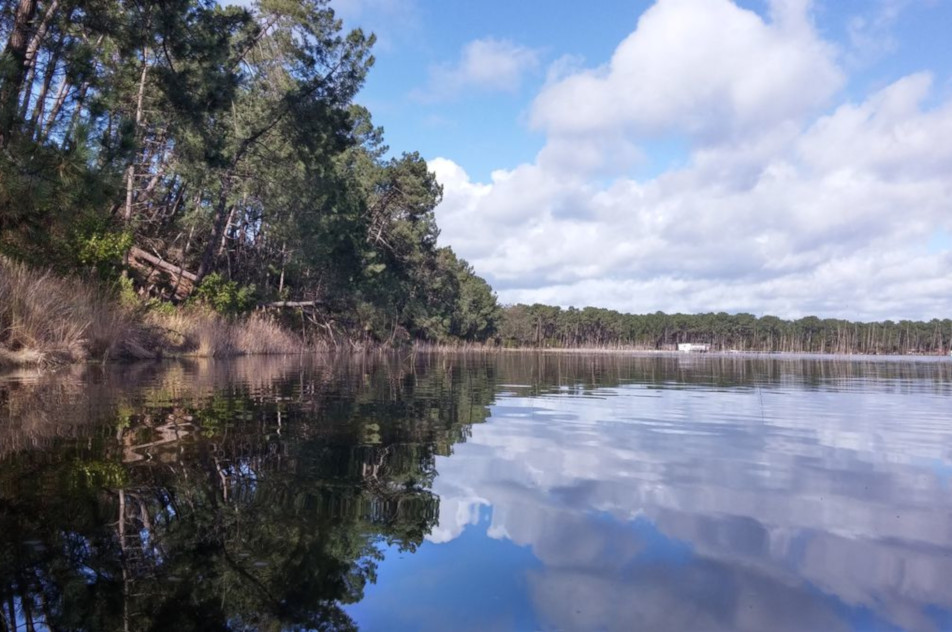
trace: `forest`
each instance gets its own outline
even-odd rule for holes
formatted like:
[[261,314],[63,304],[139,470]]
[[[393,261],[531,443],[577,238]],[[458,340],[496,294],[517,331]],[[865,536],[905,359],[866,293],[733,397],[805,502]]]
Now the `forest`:
[[747,313],[667,314],[660,312],[638,315],[591,307],[562,309],[543,304],[506,306],[499,330],[501,344],[513,347],[580,348],[630,348],[650,350],[675,350],[678,343],[707,343],[715,351],[732,351],[858,354],[947,354],[952,344],[952,320],[859,322],[810,316],[794,320],[786,320],[770,315],[758,317]]
[[492,289],[447,247],[438,247],[434,210],[443,192],[417,152],[391,152],[368,110],[354,101],[372,65],[374,37],[359,30],[345,31],[326,0],[261,0],[250,7],[222,6],[212,0],[16,0],[0,10],[0,256],[95,281],[117,293],[132,291],[153,304],[182,304],[201,299],[224,314],[241,314],[266,305],[298,329],[378,342],[483,340],[493,333],[499,310]]
[[[311,342],[325,340],[376,345],[485,343],[510,347],[615,347],[672,350],[679,342],[704,342],[719,350],[839,353],[948,353],[952,340],[952,321],[859,323],[811,317],[790,321],[748,314],[622,314],[608,309],[515,305],[501,308],[491,287],[448,247],[439,247],[434,210],[443,196],[441,187],[418,152],[391,152],[369,111],[355,100],[372,66],[374,35],[345,30],[326,0],[259,0],[248,8],[201,0],[16,0],[0,8],[0,333],[0,349],[28,346],[46,334],[22,335],[29,328],[18,324],[42,279],[11,264],[55,271],[147,311],[168,312],[202,304],[229,319],[254,312]],[[147,347],[213,348],[183,333],[180,343],[146,341],[103,340],[92,346],[105,357],[120,347],[137,357],[148,357]],[[54,340],[57,348],[92,339],[89,322],[111,331],[122,316],[99,317],[93,304],[71,340]],[[77,303],[63,287],[64,299],[52,298],[31,308],[38,316],[71,312],[52,303]],[[169,319],[151,321],[151,338],[175,328]]]

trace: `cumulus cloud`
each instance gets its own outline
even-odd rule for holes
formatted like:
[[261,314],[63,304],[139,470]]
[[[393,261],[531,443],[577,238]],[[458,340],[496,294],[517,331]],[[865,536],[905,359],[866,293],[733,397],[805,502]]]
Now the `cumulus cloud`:
[[792,9],[801,3],[784,3],[772,23],[765,22],[755,13],[740,8],[727,0],[661,0],[640,17],[637,29],[618,46],[607,67],[577,73],[547,86],[533,103],[531,125],[554,135],[573,135],[630,130],[648,135],[673,131],[704,139],[719,139],[729,135],[747,135],[799,117],[826,103],[844,79],[835,62],[835,49],[820,39],[804,18],[805,8]]
[[[934,105],[933,76],[924,72],[905,77],[857,102],[833,103],[845,79],[832,45],[819,38],[806,1],[774,2],[768,21],[725,0],[659,0],[640,20],[636,30],[619,45],[607,67],[561,72],[541,90],[531,109],[530,124],[546,134],[546,143],[534,162],[494,172],[488,183],[474,182],[459,165],[444,157],[430,163],[446,190],[437,212],[444,239],[493,283],[503,301],[605,306],[626,311],[745,311],[795,317],[811,313],[863,319],[947,317],[952,295],[952,253],[928,245],[952,229],[952,100]],[[642,180],[631,176],[633,168],[651,159],[646,147],[654,137],[683,139],[687,149],[679,167]]]
[[429,83],[425,89],[415,92],[414,96],[420,100],[433,101],[455,98],[467,90],[473,90],[497,92],[513,92],[519,88],[526,74],[539,68],[540,58],[538,51],[522,46],[511,41],[492,38],[485,38],[469,42],[462,49],[459,60],[455,63],[439,65],[431,69]]

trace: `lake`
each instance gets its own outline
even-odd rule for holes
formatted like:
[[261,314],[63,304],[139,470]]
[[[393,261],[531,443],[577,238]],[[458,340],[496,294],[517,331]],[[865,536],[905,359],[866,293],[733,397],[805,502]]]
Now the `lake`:
[[77,367],[54,373],[21,373],[0,377],[0,630],[245,630],[952,630],[952,361],[948,358],[833,358],[774,356],[472,353],[439,355],[284,358],[276,357]]

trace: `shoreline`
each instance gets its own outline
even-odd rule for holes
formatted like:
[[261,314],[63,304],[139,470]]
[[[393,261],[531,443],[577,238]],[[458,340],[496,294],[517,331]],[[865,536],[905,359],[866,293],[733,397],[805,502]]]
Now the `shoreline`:
[[[98,359],[89,355],[71,356],[66,351],[26,349],[11,351],[0,343],[0,374],[19,369],[53,369],[61,367],[83,365],[116,365],[155,362],[170,360],[218,360],[227,361],[252,357],[296,357],[312,355],[355,356],[370,354],[408,354],[412,355],[477,354],[611,355],[625,356],[666,357],[690,360],[731,358],[736,359],[764,358],[805,359],[937,360],[952,357],[946,354],[887,354],[829,353],[766,350],[690,352],[664,349],[583,347],[576,348],[538,347],[505,347],[491,344],[437,345],[424,342],[406,346],[388,346],[384,344],[364,345],[350,341],[350,346],[332,346],[323,341],[318,345],[298,345],[295,349],[281,348],[249,350],[232,349],[225,351],[211,349],[190,351],[160,348],[148,350],[146,354],[130,355],[121,354]],[[246,323],[238,321],[226,325],[239,328]],[[286,335],[292,335],[284,329],[279,330]]]
[[451,345],[434,345],[423,348],[413,348],[417,353],[537,353],[593,355],[627,355],[666,356],[686,358],[722,357],[733,357],[738,358],[768,356],[793,357],[840,358],[952,358],[950,354],[928,354],[920,353],[898,354],[866,354],[858,353],[790,351],[768,350],[722,350],[703,352],[682,352],[675,349],[649,349],[633,347],[604,348],[596,347],[510,347],[489,345],[482,347],[455,347]]
[[510,353],[666,356],[697,359],[702,356],[744,357],[889,358],[950,358],[946,353],[866,354],[858,353],[744,349],[720,349],[704,352],[680,352],[670,342],[665,349],[620,345],[565,347],[507,346],[502,340],[512,341],[505,330],[496,332],[490,342],[430,342],[402,337],[396,343],[375,341],[361,329],[345,328],[333,331],[327,323],[327,334],[319,326],[296,332],[285,318],[260,308],[240,316],[225,316],[200,303],[181,306],[143,299],[121,283],[111,286],[75,276],[61,276],[0,256],[0,370],[23,368],[47,368],[86,363],[124,363],[132,361],[183,358],[233,358],[254,355],[294,355],[324,353],[352,355],[366,353]]

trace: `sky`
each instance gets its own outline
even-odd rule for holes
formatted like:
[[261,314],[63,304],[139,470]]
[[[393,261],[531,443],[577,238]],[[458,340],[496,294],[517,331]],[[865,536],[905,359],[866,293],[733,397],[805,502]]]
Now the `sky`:
[[493,286],[501,302],[605,307],[627,312],[745,312],[793,318],[808,315],[864,320],[949,318],[952,314],[952,44],[952,0],[602,0],[587,4],[564,0],[529,1],[331,0],[345,24],[376,33],[376,63],[358,100],[369,108],[395,154],[419,150],[445,189],[436,212],[441,244],[450,246]]

